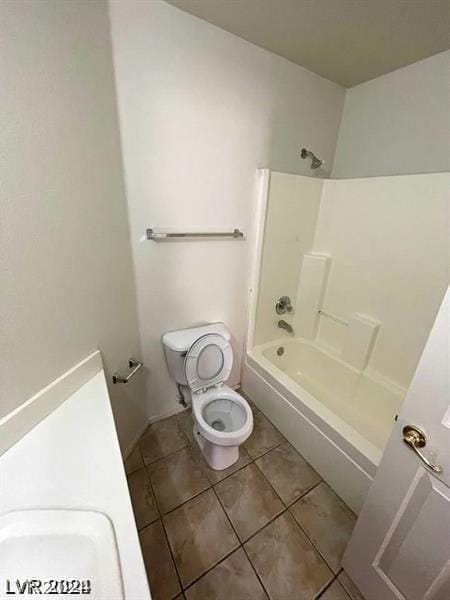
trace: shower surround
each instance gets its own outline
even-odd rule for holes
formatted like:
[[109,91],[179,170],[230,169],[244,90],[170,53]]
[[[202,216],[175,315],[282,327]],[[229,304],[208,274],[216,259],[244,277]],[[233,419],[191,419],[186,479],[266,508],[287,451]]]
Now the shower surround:
[[[250,298],[250,312],[246,359],[243,366],[242,387],[284,434],[354,510],[358,513],[373,477],[447,285],[448,203],[447,193],[450,177],[448,173],[344,180],[321,180],[264,170],[260,172],[258,236]],[[291,297],[294,311],[282,316],[293,328],[292,334],[279,329],[275,305],[281,296]]]

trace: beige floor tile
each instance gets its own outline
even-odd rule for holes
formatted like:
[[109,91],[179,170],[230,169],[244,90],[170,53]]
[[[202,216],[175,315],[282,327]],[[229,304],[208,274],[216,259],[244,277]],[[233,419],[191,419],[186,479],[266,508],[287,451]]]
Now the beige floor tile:
[[344,570],[338,577],[339,581],[345,589],[352,600],[365,600],[365,598]]
[[260,458],[256,462],[257,466],[261,469],[265,476],[285,503],[290,504],[320,482],[320,477],[312,468],[297,452],[287,441],[285,443],[272,450]]
[[148,525],[159,517],[158,511],[152,491],[148,474],[145,468],[141,468],[128,476],[128,484],[132,503],[136,522],[138,529]]
[[248,454],[246,450],[241,446],[239,449],[239,458],[234,464],[227,468],[223,470],[214,470],[208,465],[204,459],[202,459],[204,463],[206,472],[207,475],[212,484],[217,483],[243,467],[251,462],[251,458]]
[[173,509],[211,486],[207,477],[199,456],[193,451],[191,447],[187,447],[151,465],[148,468],[153,489],[160,512],[163,514]]
[[147,465],[157,460],[175,452],[187,446],[189,443],[187,438],[180,428],[176,416],[173,416],[153,424],[149,427],[144,435],[139,442],[139,444],[144,462]]
[[217,563],[240,544],[227,518],[212,489],[209,489],[162,518],[164,522],[179,574],[184,587],[188,585]]
[[320,596],[320,600],[350,600],[348,595],[336,579],[331,585],[325,592],[324,594]]
[[241,540],[246,540],[278,514],[284,510],[284,505],[272,489],[256,466],[251,464],[214,486],[217,494]]
[[324,481],[293,505],[290,509],[295,518],[335,573],[339,571],[342,557],[355,523],[356,517],[345,504],[331,489],[326,483]]
[[312,600],[329,583],[333,576],[331,571],[314,549],[291,515],[287,512],[281,515],[245,544],[245,548],[251,561],[269,594],[271,600]]
[[190,588],[185,592],[187,600],[267,600],[267,596],[264,591],[249,562],[243,550],[240,548],[223,561],[199,580]]
[[244,443],[244,447],[252,458],[256,458],[285,441],[282,435],[278,431],[260,411],[256,411],[253,415],[254,419],[254,429],[248,440]]
[[140,532],[140,541],[151,592],[152,600],[171,600],[181,589],[161,522],[157,521]]
[[142,457],[140,451],[139,446],[136,446],[130,454],[126,460],[124,464],[127,475],[143,467],[144,465]]
[[178,422],[180,428],[189,440],[192,443],[196,443],[194,438],[193,427],[194,423],[193,421],[192,412],[189,408],[179,413],[177,413],[176,418]]

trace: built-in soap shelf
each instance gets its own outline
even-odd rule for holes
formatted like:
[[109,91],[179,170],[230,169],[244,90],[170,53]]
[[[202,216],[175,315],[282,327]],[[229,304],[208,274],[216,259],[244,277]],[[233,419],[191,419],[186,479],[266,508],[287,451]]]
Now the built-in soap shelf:
[[323,305],[332,258],[331,256],[320,254],[309,253],[304,255],[300,275],[294,321],[294,329],[297,336],[312,340],[316,339],[320,320],[322,318],[331,320],[346,330],[342,332],[342,344],[339,354],[341,359],[358,370],[364,370],[369,362],[381,323],[371,317],[358,313],[354,313],[348,318],[327,310]]

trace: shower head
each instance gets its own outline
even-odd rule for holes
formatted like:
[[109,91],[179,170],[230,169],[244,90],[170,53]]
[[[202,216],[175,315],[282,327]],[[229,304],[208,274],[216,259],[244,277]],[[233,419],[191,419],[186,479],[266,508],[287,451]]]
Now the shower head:
[[309,157],[312,159],[311,168],[312,169],[316,169],[322,166],[325,162],[317,157],[310,151],[305,148],[301,148],[301,158],[305,159],[305,158]]

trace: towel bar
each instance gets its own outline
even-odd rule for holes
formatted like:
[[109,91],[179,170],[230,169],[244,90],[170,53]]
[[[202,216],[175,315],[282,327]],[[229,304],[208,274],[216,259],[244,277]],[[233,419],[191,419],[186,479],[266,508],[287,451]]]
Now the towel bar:
[[146,230],[146,239],[155,241],[164,239],[179,238],[219,238],[230,238],[234,239],[243,238],[244,234],[237,228],[230,232],[161,232],[157,232],[152,227]]

